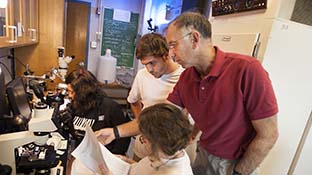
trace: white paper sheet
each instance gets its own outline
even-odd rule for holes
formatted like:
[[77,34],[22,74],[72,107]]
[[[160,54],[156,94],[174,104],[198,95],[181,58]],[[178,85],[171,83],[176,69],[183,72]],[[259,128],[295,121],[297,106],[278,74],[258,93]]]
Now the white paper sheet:
[[84,138],[80,144],[72,153],[72,155],[92,171],[98,174],[101,174],[99,167],[99,165],[103,164],[105,166],[114,174],[112,175],[127,175],[129,171],[130,167],[129,163],[125,162],[113,154],[104,146],[100,143],[98,141],[95,135],[95,134],[90,127],[86,127],[86,133]]
[[113,174],[114,175],[127,175],[129,171],[130,167],[130,164],[122,160],[115,155],[110,152],[105,146],[100,143],[99,142],[102,153],[102,154],[107,166]]
[[72,152],[72,155],[77,159],[82,162],[85,166],[94,172],[101,174],[99,167],[100,164],[105,164],[101,151],[100,147],[98,143],[97,139],[95,135],[90,127],[86,127],[86,132],[84,138],[77,148]]
[[114,9],[113,18],[113,20],[116,20],[126,22],[130,22],[131,14],[131,12],[123,10],[118,9]]

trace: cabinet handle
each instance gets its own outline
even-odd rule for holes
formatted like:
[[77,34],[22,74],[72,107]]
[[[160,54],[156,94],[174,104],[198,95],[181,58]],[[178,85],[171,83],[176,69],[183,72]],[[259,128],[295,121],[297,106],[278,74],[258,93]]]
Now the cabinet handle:
[[33,41],[37,41],[37,30],[33,28],[29,28],[28,31],[30,36],[30,40]]
[[4,26],[4,30],[7,26],[9,35],[6,35],[10,37],[10,40],[7,41],[10,43],[16,43],[17,41],[17,27],[15,26],[9,26],[11,25],[8,26],[4,25],[3,28]]

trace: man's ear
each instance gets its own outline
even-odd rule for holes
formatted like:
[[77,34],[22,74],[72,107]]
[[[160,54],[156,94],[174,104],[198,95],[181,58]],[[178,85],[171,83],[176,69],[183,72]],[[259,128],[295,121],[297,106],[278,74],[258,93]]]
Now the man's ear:
[[193,33],[192,31],[191,37],[192,47],[194,50],[197,46],[199,42],[200,36],[200,35],[198,31],[194,31]]
[[192,43],[195,42],[199,42],[200,36],[199,32],[195,30],[196,31],[193,31],[191,35],[191,39]]

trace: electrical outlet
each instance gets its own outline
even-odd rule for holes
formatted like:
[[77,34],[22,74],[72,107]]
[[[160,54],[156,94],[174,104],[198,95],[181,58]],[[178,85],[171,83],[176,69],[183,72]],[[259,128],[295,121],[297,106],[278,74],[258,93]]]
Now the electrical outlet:
[[97,32],[95,33],[96,37],[96,40],[99,41],[101,40],[102,34],[101,32]]
[[99,15],[101,14],[101,9],[102,8],[98,7],[96,9],[96,14]]
[[97,46],[97,42],[95,41],[91,41],[90,43],[90,47],[95,49]]

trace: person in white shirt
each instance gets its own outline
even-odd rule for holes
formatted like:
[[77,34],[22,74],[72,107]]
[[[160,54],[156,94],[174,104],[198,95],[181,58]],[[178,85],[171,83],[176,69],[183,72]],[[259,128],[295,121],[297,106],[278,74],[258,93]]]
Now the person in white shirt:
[[[138,162],[136,162],[124,156],[118,156],[123,160],[131,164],[128,175],[193,175],[192,169],[190,164],[190,160],[184,149],[189,143],[191,139],[192,130],[192,126],[189,121],[187,116],[178,108],[171,104],[161,103],[146,108],[139,114],[138,121],[138,126],[141,133],[140,142],[150,148],[151,152],[148,155]],[[82,162],[76,162],[74,169],[75,175],[87,175],[96,174],[84,166]],[[103,175],[114,175],[107,166],[101,166],[100,169]]]
[[[138,71],[127,99],[130,104],[135,117],[133,121],[118,126],[114,128],[108,128],[102,129],[96,133],[100,142],[105,145],[110,143],[113,140],[120,137],[125,137],[138,135],[139,131],[137,121],[138,116],[142,109],[158,103],[165,103],[168,95],[172,90],[184,69],[172,60],[169,56],[169,50],[165,38],[159,34],[155,33],[150,33],[143,36],[137,44],[136,52],[136,56],[145,67]],[[142,158],[148,155],[149,151],[136,138],[134,149],[135,156]]]
[[140,117],[138,118],[139,128],[141,133],[140,142],[150,148],[152,152],[137,163],[131,165],[129,175],[145,174],[148,175],[150,174],[157,175],[193,175],[189,158],[184,149],[189,143],[191,139],[192,127],[186,115],[184,115],[182,111],[173,105],[164,103],[160,103],[146,108],[140,113]]

